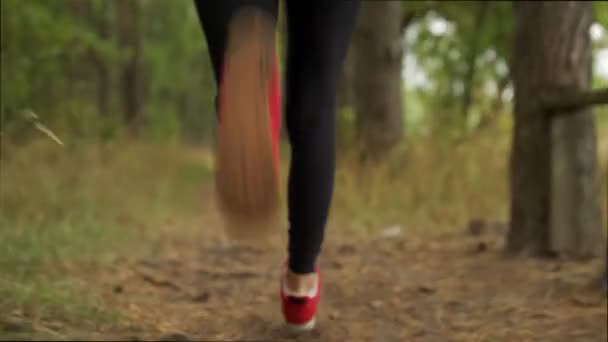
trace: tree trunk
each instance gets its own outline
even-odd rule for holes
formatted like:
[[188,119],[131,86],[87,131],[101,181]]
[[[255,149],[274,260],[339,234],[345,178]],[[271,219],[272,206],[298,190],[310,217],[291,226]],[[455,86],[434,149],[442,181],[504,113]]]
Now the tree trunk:
[[140,19],[141,13],[141,5],[139,0],[122,0],[114,2],[118,24],[118,36],[119,44],[122,50],[127,53],[126,59],[123,63],[121,69],[121,90],[125,123],[128,127],[131,135],[137,135],[143,122],[142,95],[143,91],[142,84],[142,60]]
[[511,223],[507,244],[507,251],[517,254],[536,255],[549,255],[564,254],[577,257],[598,256],[602,249],[601,215],[597,180],[596,141],[594,118],[590,110],[582,108],[572,109],[573,115],[551,116],[543,106],[540,95],[565,87],[577,92],[584,92],[590,88],[590,70],[591,54],[588,30],[592,21],[592,3],[573,1],[513,2],[516,24],[513,53],[513,75],[515,88],[513,141],[511,159]]
[[[68,64],[69,69],[67,73],[68,79],[68,94],[69,98],[81,98],[86,92],[87,83],[90,69],[88,64],[86,52],[82,54],[73,54]],[[92,12],[91,7],[91,3],[87,1],[70,0],[66,2],[69,12],[74,19],[73,24],[80,29],[86,29],[88,25],[87,21],[90,17]],[[76,38],[70,42],[76,46],[84,45],[83,44],[82,40]]]
[[401,23],[402,19],[401,2],[395,1],[367,1],[363,3],[358,27],[355,33],[353,42],[354,64],[354,90],[356,110],[356,127],[358,141],[362,149],[364,158],[380,159],[401,141],[403,134],[403,119],[401,78],[402,64],[401,31]]
[[[93,61],[97,70],[98,86],[98,96],[97,100],[98,104],[98,112],[103,116],[107,116],[109,113],[109,102],[110,84],[108,67],[106,61],[97,52],[93,56]],[[106,41],[110,39],[109,21],[109,15],[108,11],[110,10],[111,2],[107,1],[102,1],[101,4],[102,8],[97,21],[97,29],[99,37],[103,40]]]

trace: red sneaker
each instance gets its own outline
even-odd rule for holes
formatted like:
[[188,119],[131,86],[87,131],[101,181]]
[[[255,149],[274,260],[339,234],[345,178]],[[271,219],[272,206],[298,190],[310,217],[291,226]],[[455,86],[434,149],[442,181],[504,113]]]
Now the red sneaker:
[[220,205],[221,209],[231,217],[247,222],[268,218],[276,213],[279,208],[279,144],[281,121],[280,81],[275,44],[275,32],[273,19],[262,11],[254,9],[245,9],[236,14],[230,26],[220,88],[219,115],[215,177]]
[[310,330],[315,328],[317,307],[320,299],[321,285],[321,275],[319,269],[316,269],[317,279],[317,283],[314,289],[313,288],[307,296],[296,296],[289,293],[285,280],[286,266],[283,272],[281,272],[280,285],[280,293],[282,308],[282,312],[287,325],[297,330]]

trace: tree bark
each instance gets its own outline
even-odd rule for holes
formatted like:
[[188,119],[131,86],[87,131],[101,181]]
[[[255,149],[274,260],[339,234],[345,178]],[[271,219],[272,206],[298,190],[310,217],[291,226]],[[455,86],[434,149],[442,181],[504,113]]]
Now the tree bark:
[[114,2],[116,12],[118,31],[118,38],[119,44],[123,51],[127,53],[127,57],[121,68],[121,88],[124,116],[124,120],[132,135],[138,135],[144,119],[143,115],[142,100],[143,91],[142,76],[141,30],[140,27],[141,5],[139,0],[122,0]]
[[401,81],[402,59],[401,36],[401,23],[402,19],[401,2],[393,1],[367,1],[363,3],[353,43],[354,65],[354,90],[356,110],[356,128],[358,141],[362,150],[364,158],[379,159],[385,156],[401,141],[403,134],[403,114]]
[[588,30],[592,21],[592,6],[591,2],[566,1],[513,2],[516,23],[513,53],[513,74],[515,90],[513,142],[511,156],[511,223],[506,246],[508,252],[529,255],[566,255],[578,257],[588,257],[600,255],[603,245],[598,189],[596,137],[594,118],[590,108],[569,109],[573,115],[549,116],[541,95],[558,88],[574,89],[577,93],[588,92],[590,85],[591,48]]

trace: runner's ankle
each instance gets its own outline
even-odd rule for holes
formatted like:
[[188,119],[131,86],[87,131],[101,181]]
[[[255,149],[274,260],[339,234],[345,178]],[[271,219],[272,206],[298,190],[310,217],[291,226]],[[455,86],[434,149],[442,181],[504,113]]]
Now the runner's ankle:
[[308,295],[315,290],[316,285],[317,281],[317,274],[313,272],[314,273],[301,274],[295,273],[288,269],[285,276],[287,290],[291,293],[295,295],[299,295],[303,296]]

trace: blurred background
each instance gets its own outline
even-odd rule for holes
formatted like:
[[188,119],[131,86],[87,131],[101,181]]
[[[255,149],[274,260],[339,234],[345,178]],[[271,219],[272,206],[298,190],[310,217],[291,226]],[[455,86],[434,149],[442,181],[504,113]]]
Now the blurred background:
[[[95,299],[74,296],[74,286],[63,278],[75,264],[111,262],[118,255],[156,245],[160,232],[177,235],[214,229],[202,202],[212,175],[215,121],[215,87],[203,33],[191,0],[61,0],[1,0],[0,209],[0,312],[54,314],[68,321],[80,322],[84,311],[97,316]],[[517,189],[510,188],[510,169],[515,133],[514,106],[515,86],[527,72],[513,69],[536,52],[521,53],[524,34],[517,34],[517,12],[522,26],[533,27],[524,11],[516,12],[512,1],[388,1],[364,6],[342,73],[338,91],[338,166],[336,191],[330,225],[336,234],[374,234],[385,230],[432,236],[489,224],[509,229],[512,222],[530,222],[510,212]],[[575,133],[592,142],[590,168],[596,209],[592,230],[606,232],[608,157],[608,106],[594,106],[587,128]],[[608,87],[608,2],[594,1],[585,15],[590,14],[589,23],[578,17],[586,32],[571,39],[591,44],[574,45],[590,55],[591,78],[586,90]],[[519,243],[536,239],[532,235],[509,230],[514,236],[506,248],[517,252],[532,250],[533,255],[565,251],[583,257],[600,255],[602,248],[557,242]],[[277,28],[279,52],[285,47],[285,18],[281,17]],[[560,40],[542,46],[547,56],[560,49]],[[531,174],[543,169],[548,177],[550,166],[530,165]],[[560,23],[545,21],[546,30],[560,30]],[[284,168],[288,163],[288,142],[284,136]],[[544,196],[521,192],[533,203]],[[538,155],[549,155],[552,147],[548,145]],[[591,233],[592,240],[603,241],[598,233]],[[542,146],[530,141],[531,150]]]

